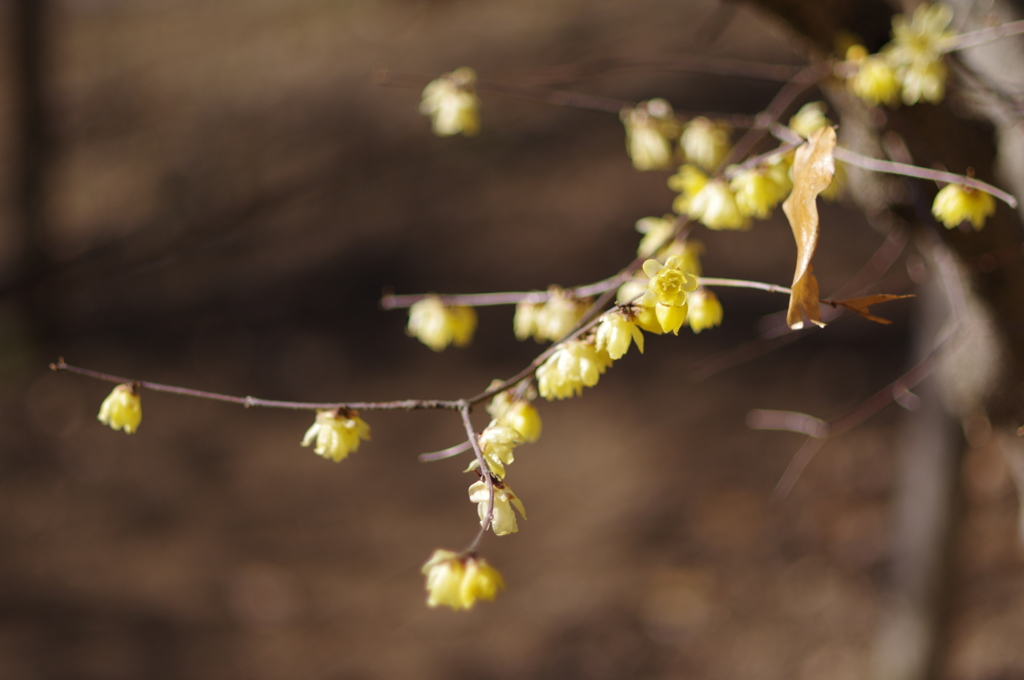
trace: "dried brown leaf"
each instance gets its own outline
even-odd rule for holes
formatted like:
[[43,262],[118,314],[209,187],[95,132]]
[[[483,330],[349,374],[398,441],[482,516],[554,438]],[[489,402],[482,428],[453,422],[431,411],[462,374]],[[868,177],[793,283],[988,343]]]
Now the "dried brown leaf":
[[806,143],[796,150],[793,168],[794,189],[783,205],[783,209],[790,223],[797,246],[797,260],[787,318],[787,322],[792,329],[803,328],[805,317],[819,326],[823,326],[818,305],[818,285],[813,273],[811,261],[816,250],[820,228],[820,221],[816,203],[817,196],[831,184],[835,173],[834,151],[836,144],[835,128],[826,127],[813,132]]
[[892,321],[884,318],[875,316],[869,313],[869,306],[893,300],[914,297],[914,295],[878,294],[874,295],[838,301],[827,301],[834,306],[841,306],[860,315],[866,319],[874,322],[889,325]]

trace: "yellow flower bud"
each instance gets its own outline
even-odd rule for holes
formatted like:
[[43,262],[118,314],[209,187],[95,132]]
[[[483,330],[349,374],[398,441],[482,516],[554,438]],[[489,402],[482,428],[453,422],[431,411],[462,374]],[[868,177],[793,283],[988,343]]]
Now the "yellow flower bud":
[[114,430],[122,430],[127,434],[133,433],[137,430],[142,418],[140,397],[130,384],[122,384],[115,387],[102,403],[97,418],[100,422],[110,427]]
[[476,311],[470,307],[447,306],[436,296],[429,296],[411,305],[406,334],[417,338],[434,351],[441,351],[451,343],[460,348],[470,344],[477,324]]
[[573,340],[563,344],[537,369],[538,388],[541,396],[548,400],[565,398],[580,395],[584,386],[591,387],[596,385],[601,374],[611,365],[612,361],[605,351],[598,351],[592,342]]
[[477,135],[480,126],[479,113],[479,100],[475,92],[476,73],[472,68],[462,67],[429,83],[423,91],[419,112],[431,118],[434,134],[441,136],[448,136],[460,133],[467,136]]
[[848,64],[856,69],[855,73],[847,79],[847,87],[857,96],[874,105],[880,104],[893,105],[898,101],[901,86],[894,70],[884,58],[877,56],[868,56],[864,47],[860,45],[853,45],[847,50],[846,59]]
[[948,184],[937,193],[932,206],[933,215],[949,229],[959,226],[965,220],[969,220],[976,231],[983,228],[986,218],[993,214],[995,210],[995,201],[990,194],[973,188],[957,184]]
[[585,313],[589,306],[589,302],[578,298],[574,295],[557,287],[551,287],[549,300],[533,313],[533,332],[535,339],[539,342],[545,340],[557,341],[566,336],[575,326]]
[[427,604],[431,607],[442,605],[450,607],[454,610],[469,609],[479,600],[493,601],[499,589],[504,589],[505,585],[500,573],[483,559],[473,555],[462,557],[452,551],[437,549],[422,568],[422,572],[426,575]]
[[536,330],[536,320],[537,314],[542,305],[528,302],[517,302],[514,318],[514,332],[517,339],[521,341],[535,334]]
[[370,440],[370,426],[354,411],[343,409],[318,411],[314,424],[308,428],[300,445],[307,446],[316,441],[314,452],[323,457],[339,462],[358,449],[361,440]]
[[639,257],[650,257],[670,243],[675,229],[675,219],[671,215],[667,215],[662,218],[646,217],[637,221],[635,227],[639,233],[644,234],[637,251]]
[[729,139],[729,127],[712,121],[703,117],[697,117],[690,121],[683,131],[680,142],[687,161],[694,164],[707,171],[714,171],[727,156],[731,147]]
[[687,320],[694,333],[698,333],[707,328],[720,326],[723,315],[723,309],[717,297],[713,293],[702,288],[691,294],[688,299],[689,311]]
[[515,401],[510,406],[498,419],[498,424],[515,430],[525,442],[532,443],[538,440],[542,429],[542,423],[536,408],[526,401]]
[[678,173],[668,178],[667,183],[670,189],[681,194],[673,201],[673,210],[678,214],[683,215],[688,213],[692,199],[704,188],[708,181],[708,176],[695,166],[690,164],[681,166]]
[[678,134],[678,127],[674,120],[672,107],[666,100],[659,98],[640,103],[636,108],[625,108],[619,115],[625,127],[627,151],[636,169],[643,171],[670,167],[673,159],[672,141]]
[[805,138],[809,137],[811,133],[821,128],[832,125],[832,121],[825,116],[826,106],[823,102],[818,101],[805,104],[790,120],[788,127],[798,134]]
[[618,360],[627,352],[632,342],[636,343],[639,351],[643,353],[643,335],[637,326],[627,317],[627,313],[621,309],[616,309],[602,315],[599,322],[595,338],[595,346],[598,351],[605,350],[612,360]]
[[689,216],[693,219],[698,220],[710,229],[717,230],[745,230],[750,228],[750,220],[740,210],[734,193],[723,180],[710,180],[689,203]]
[[[494,481],[494,501],[491,527],[496,535],[501,536],[518,531],[516,515],[512,508],[516,509],[525,521],[526,518],[525,509],[521,501],[512,491],[509,485],[503,482]],[[469,487],[469,497],[470,501],[478,504],[478,513],[482,526],[485,522],[489,503],[489,497],[485,481],[477,481]]]

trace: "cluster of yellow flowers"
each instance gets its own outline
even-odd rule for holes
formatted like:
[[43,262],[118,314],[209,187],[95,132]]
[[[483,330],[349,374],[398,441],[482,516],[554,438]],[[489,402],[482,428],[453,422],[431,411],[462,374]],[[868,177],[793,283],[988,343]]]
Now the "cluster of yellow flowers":
[[441,351],[451,343],[460,348],[470,344],[477,325],[477,316],[473,307],[445,305],[437,296],[431,295],[411,305],[407,330],[407,334],[416,338],[435,351]]
[[421,570],[426,576],[427,604],[431,607],[442,605],[450,607],[454,610],[469,609],[479,600],[493,601],[499,589],[504,589],[505,585],[501,574],[483,559],[471,554],[462,556],[448,550],[438,549],[424,565]]
[[945,4],[930,5],[923,3],[916,8],[909,23],[903,14],[894,16],[892,22],[893,39],[876,55],[870,55],[862,45],[854,45],[847,49],[844,69],[847,74],[847,86],[855,94],[873,105],[884,104],[893,106],[901,99],[907,106],[923,101],[938,103],[944,98],[948,68],[943,59],[943,53],[955,43],[957,34],[948,28],[953,16],[952,10]]
[[480,126],[479,109],[480,102],[475,92],[476,74],[471,67],[461,67],[430,82],[423,91],[419,112],[430,117],[434,134],[441,136],[452,136],[460,133],[466,136],[475,136],[479,131]]
[[727,125],[698,116],[684,125],[677,120],[670,103],[659,97],[622,110],[619,115],[625,127],[627,152],[636,168],[643,171],[670,168],[679,157],[708,171],[714,171],[727,156],[731,148],[729,136],[731,131]]

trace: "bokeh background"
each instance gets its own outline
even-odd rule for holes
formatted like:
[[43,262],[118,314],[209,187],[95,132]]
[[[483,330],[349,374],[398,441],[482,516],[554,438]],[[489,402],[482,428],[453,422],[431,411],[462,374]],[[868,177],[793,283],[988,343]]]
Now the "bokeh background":
[[[480,137],[437,139],[417,111],[419,91],[374,84],[376,68],[433,76],[467,64],[492,81],[535,82],[555,66],[646,54],[694,52],[799,64],[801,45],[777,19],[748,6],[697,0],[290,0],[51,0],[39,6],[40,64],[27,84],[15,3],[0,6],[0,123],[0,677],[13,679],[730,678],[866,678],[887,581],[894,461],[902,413],[896,405],[826,446],[785,501],[770,495],[801,439],[793,434],[749,431],[744,419],[751,408],[793,409],[828,418],[840,415],[898,376],[907,367],[914,306],[894,302],[889,328],[850,318],[748,362],[734,362],[736,348],[759,347],[763,318],[785,308],[784,296],[724,290],[725,325],[696,336],[650,337],[643,357],[631,352],[579,400],[540,405],[545,431],[539,443],[521,449],[509,478],[530,513],[517,535],[485,539],[481,552],[504,573],[509,591],[465,614],[426,609],[420,566],[436,547],[462,548],[476,531],[476,507],[466,499],[465,458],[421,465],[415,455],[459,442],[462,424],[450,413],[373,413],[373,439],[340,465],[298,447],[310,414],[251,410],[145,392],[143,427],[130,437],[98,425],[94,416],[110,385],[46,370],[55,358],[115,374],[241,395],[308,400],[462,398],[516,372],[541,349],[511,336],[511,308],[484,308],[473,347],[436,354],[404,335],[405,314],[378,310],[380,292],[480,292],[581,284],[606,277],[630,260],[637,243],[634,220],[670,209],[666,173],[633,171],[617,116],[486,97]],[[939,655],[941,678],[1024,678],[1024,557],[1015,530],[1017,502],[1001,454],[983,445],[965,454],[949,605],[952,623]],[[664,95],[680,110],[755,113],[769,101],[777,84],[676,73],[628,71],[568,84],[569,88],[631,101]],[[779,214],[746,234],[704,233],[706,274],[788,283],[796,248]],[[817,269],[825,293],[845,284],[884,240],[850,205],[828,205]],[[26,147],[42,166],[39,185],[25,184]],[[24,95],[44,104],[33,126],[24,122]],[[908,285],[901,261],[892,285]]]

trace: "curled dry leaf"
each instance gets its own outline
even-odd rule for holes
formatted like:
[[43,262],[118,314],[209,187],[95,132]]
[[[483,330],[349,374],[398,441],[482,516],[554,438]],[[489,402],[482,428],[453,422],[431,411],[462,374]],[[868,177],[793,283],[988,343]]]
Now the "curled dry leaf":
[[835,128],[826,127],[813,132],[806,143],[796,149],[793,167],[793,190],[783,205],[783,209],[790,223],[797,246],[797,260],[787,318],[788,325],[795,330],[803,327],[805,317],[819,326],[823,326],[818,301],[818,287],[811,262],[817,246],[820,224],[816,202],[817,196],[831,184],[835,173],[834,151],[836,144]]
[[872,305],[878,304],[892,300],[914,297],[914,295],[878,294],[874,295],[838,301],[828,301],[828,304],[835,306],[840,306],[858,314],[870,321],[887,325],[893,323],[890,320],[870,314],[868,308]]

